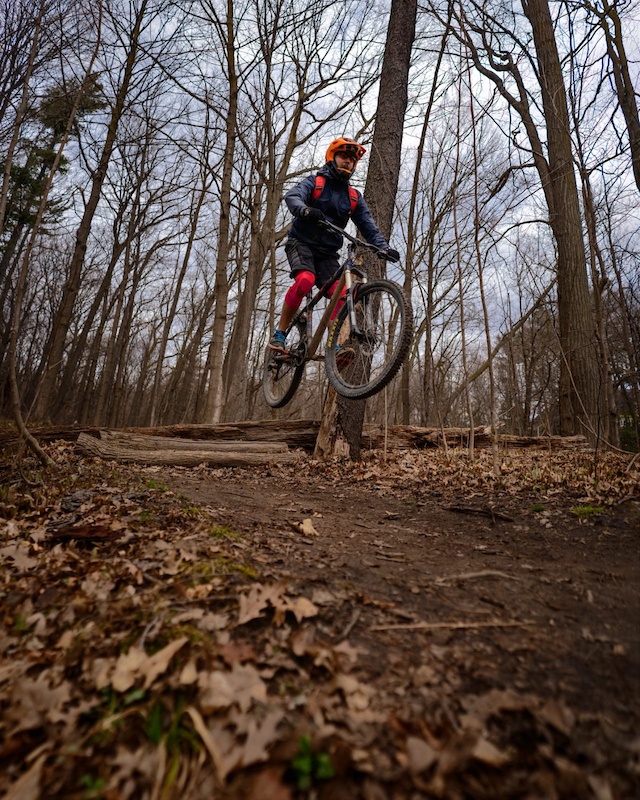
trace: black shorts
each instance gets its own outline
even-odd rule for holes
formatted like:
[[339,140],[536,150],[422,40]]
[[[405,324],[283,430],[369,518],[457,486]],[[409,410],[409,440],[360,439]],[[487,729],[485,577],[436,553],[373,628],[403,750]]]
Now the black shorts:
[[332,254],[320,253],[299,240],[289,237],[285,246],[285,251],[291,270],[291,278],[301,271],[309,271],[314,273],[316,286],[320,287],[332,277],[339,268],[340,264],[337,253]]

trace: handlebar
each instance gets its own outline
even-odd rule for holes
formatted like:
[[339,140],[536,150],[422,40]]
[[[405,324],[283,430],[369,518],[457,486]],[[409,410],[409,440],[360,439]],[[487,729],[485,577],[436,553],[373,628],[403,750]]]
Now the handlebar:
[[379,257],[385,260],[394,261],[394,258],[389,258],[383,250],[374,245],[358,239],[347,232],[343,229],[326,219],[318,221],[318,224],[344,237],[354,245],[363,249],[367,249],[373,252]]

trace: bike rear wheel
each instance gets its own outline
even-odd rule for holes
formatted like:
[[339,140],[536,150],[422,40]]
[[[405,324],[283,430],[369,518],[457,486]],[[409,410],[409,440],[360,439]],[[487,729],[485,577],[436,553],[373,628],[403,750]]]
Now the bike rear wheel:
[[301,381],[304,372],[306,351],[306,324],[302,321],[291,329],[288,335],[286,353],[266,348],[263,373],[263,392],[267,404],[273,408],[279,408],[285,406],[294,396]]
[[341,396],[352,399],[363,399],[374,395],[390,382],[400,369],[410,346],[413,330],[413,316],[411,307],[399,285],[387,279],[357,285],[355,307],[356,322],[359,330],[352,330],[347,303],[343,304],[330,331],[325,356],[326,371],[330,383]]

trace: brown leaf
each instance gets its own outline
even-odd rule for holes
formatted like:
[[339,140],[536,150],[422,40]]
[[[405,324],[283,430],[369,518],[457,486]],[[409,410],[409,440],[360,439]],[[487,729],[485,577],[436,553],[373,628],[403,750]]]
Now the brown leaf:
[[21,571],[27,571],[32,569],[38,565],[38,559],[29,556],[29,545],[25,542],[20,542],[8,545],[0,549],[0,559],[5,558],[9,558],[13,560],[15,567]]
[[131,647],[127,653],[120,656],[116,663],[114,672],[111,678],[111,684],[116,691],[123,692],[131,688],[139,677],[144,677],[143,689],[148,689],[158,676],[166,671],[172,658],[184,644],[188,641],[187,637],[182,637],[171,642],[161,650],[150,657],[141,648]]
[[186,710],[193,722],[196,731],[202,740],[211,758],[220,781],[224,781],[226,774],[226,770],[222,754],[213,736],[206,726],[201,714],[195,707],[189,706]]
[[240,793],[231,795],[237,800],[293,800],[294,796],[292,786],[283,783],[284,768],[277,766],[269,766],[264,769],[247,777],[248,784],[242,782]]
[[225,662],[230,666],[236,663],[240,663],[255,659],[255,652],[253,646],[247,642],[241,642],[237,643],[229,642],[220,647],[220,654]]
[[127,691],[135,683],[139,670],[146,660],[147,656],[144,650],[136,647],[131,647],[127,653],[121,654],[116,663],[115,670],[111,678],[111,684],[116,691],[121,692]]
[[493,767],[500,767],[509,762],[509,756],[495,746],[485,738],[481,737],[475,744],[470,754],[477,760],[487,764]]
[[265,702],[267,697],[266,686],[254,666],[234,664],[231,672],[214,671],[209,673],[200,673],[198,684],[203,693],[200,698],[200,702],[205,713],[211,713],[216,710],[227,708],[236,703],[244,713],[249,710],[254,701]]
[[145,676],[144,689],[147,689],[155,680],[159,675],[165,672],[172,658],[182,647],[188,641],[187,637],[182,637],[171,642],[160,651],[151,656],[144,665],[141,671]]
[[307,518],[300,523],[292,523],[292,527],[297,531],[307,536],[318,536],[319,532],[315,528],[311,519]]
[[299,622],[303,619],[312,617],[318,615],[318,609],[311,601],[304,597],[300,597],[293,600],[288,601],[285,606],[287,610],[291,610],[296,618],[297,622]]
[[244,751],[242,757],[242,766],[246,766],[268,760],[269,755],[266,749],[276,741],[276,731],[277,727],[284,716],[284,711],[278,710],[274,710],[269,713],[260,726],[254,718],[249,720],[248,734],[247,739],[244,745]]
[[25,677],[17,680],[14,690],[17,703],[9,709],[7,716],[17,723],[11,734],[41,727],[47,722],[56,722],[62,709],[71,699],[71,685],[66,681],[54,686],[50,685],[51,675],[49,671],[45,671],[35,680]]
[[247,595],[241,594],[239,598],[240,611],[237,625],[241,625],[252,620],[260,617],[262,612],[269,605],[269,599],[265,593],[265,588],[260,584],[255,584],[251,586]]
[[564,704],[550,698],[539,711],[539,716],[544,720],[566,736],[570,735],[575,723],[575,716],[571,710]]
[[190,685],[196,682],[198,678],[198,671],[194,660],[190,660],[183,668],[179,677],[179,683],[182,685]]
[[47,755],[43,754],[32,765],[9,789],[3,800],[37,800],[41,797],[40,790],[41,777],[43,768]]
[[409,759],[409,768],[413,774],[417,775],[427,769],[437,760],[438,756],[437,752],[425,741],[417,737],[409,737],[406,743],[408,759]]

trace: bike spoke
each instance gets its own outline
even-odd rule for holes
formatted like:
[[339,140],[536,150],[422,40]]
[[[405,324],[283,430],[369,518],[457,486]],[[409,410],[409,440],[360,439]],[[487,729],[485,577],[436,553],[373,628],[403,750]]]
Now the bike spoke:
[[379,281],[359,287],[355,311],[356,328],[352,328],[346,306],[341,309],[330,337],[330,346],[327,351],[327,372],[332,383],[340,394],[354,398],[371,396],[385,386],[398,371],[408,349],[412,328],[411,311],[399,287],[387,281]]
[[301,380],[304,369],[304,360],[306,347],[304,341],[305,329],[301,325],[300,328],[294,327],[287,340],[287,352],[266,348],[263,376],[263,390],[266,401],[271,407],[278,408],[287,404],[293,397]]

